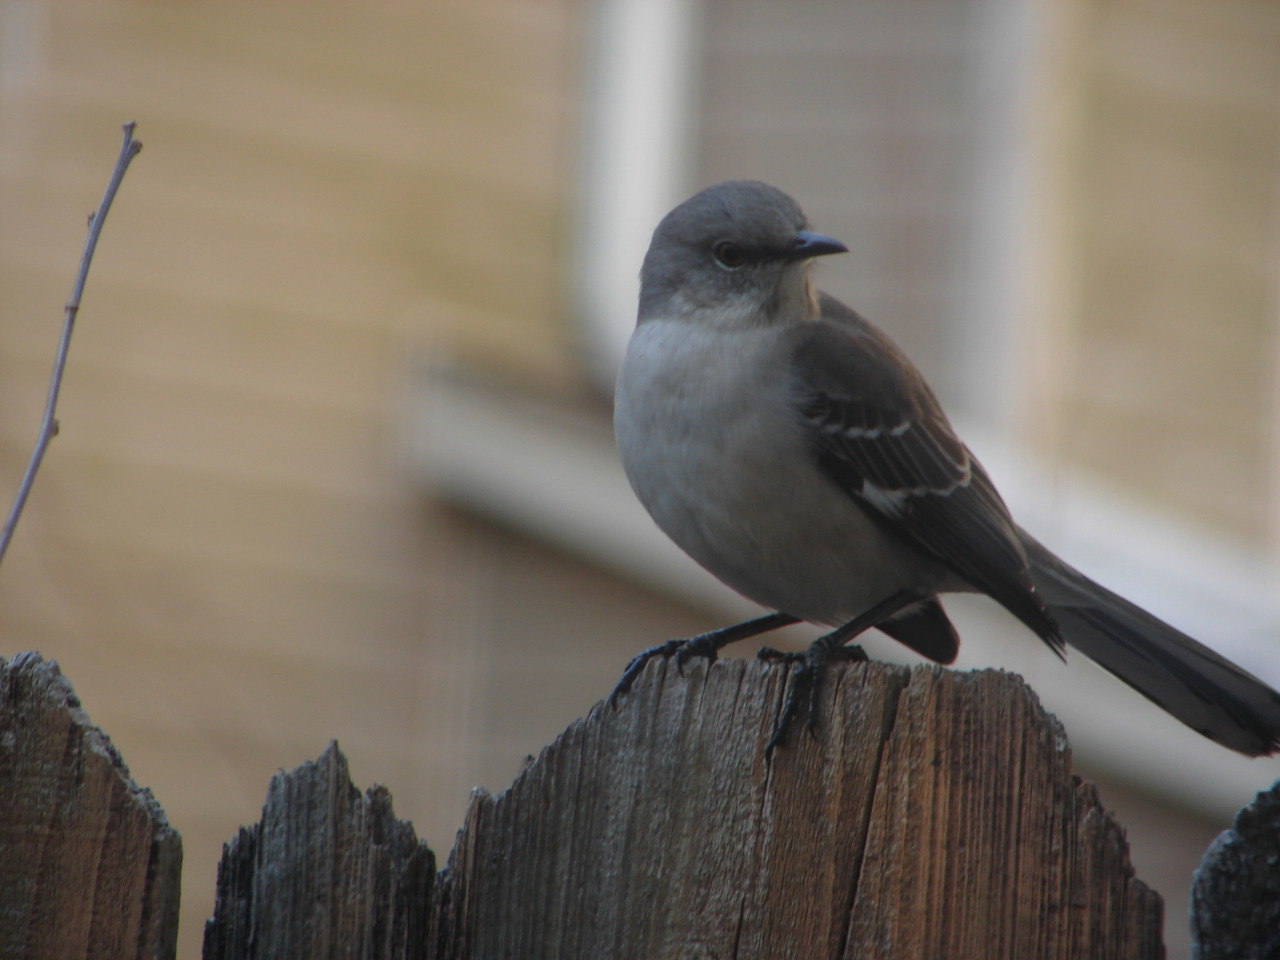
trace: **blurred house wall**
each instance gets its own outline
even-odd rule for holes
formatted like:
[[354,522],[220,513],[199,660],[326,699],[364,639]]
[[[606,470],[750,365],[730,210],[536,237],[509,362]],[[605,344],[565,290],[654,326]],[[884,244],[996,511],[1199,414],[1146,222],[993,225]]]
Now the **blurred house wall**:
[[1042,433],[1041,450],[1142,492],[1152,504],[1274,556],[1280,541],[1277,441],[1277,319],[1280,314],[1280,109],[1280,13],[1275,6],[1238,0],[1208,6],[1183,0],[1091,4],[1069,12],[1074,51],[1069,127],[1057,141],[1064,200],[1056,252],[1071,285],[1059,316],[1067,348],[1053,386],[1059,408],[1052,428]]
[[[65,302],[83,242],[86,213],[97,205],[127,119],[144,144],[105,227],[72,346],[60,410],[61,425],[0,576],[0,653],[37,649],[61,662],[93,718],[115,740],[140,783],[152,788],[185,840],[183,956],[196,956],[221,843],[258,816],[268,776],[314,756],[338,737],[361,784],[381,781],[441,856],[447,855],[471,786],[505,787],[519,764],[608,689],[561,682],[581,655],[610,677],[653,632],[676,633],[695,622],[596,572],[431,504],[402,462],[403,404],[412,369],[440,355],[474,357],[545,385],[571,378],[561,321],[561,271],[572,192],[580,23],[574,2],[403,5],[211,5],[29,2],[0,5],[0,490],[14,491],[34,439]],[[602,619],[626,623],[600,651]],[[514,674],[508,683],[487,673],[492,658]]]

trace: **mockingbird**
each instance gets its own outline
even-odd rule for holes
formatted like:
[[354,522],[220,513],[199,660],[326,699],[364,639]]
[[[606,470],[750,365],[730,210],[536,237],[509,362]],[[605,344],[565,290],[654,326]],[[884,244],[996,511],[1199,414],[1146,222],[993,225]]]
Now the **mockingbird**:
[[763,650],[760,655],[797,662],[791,695],[770,745],[778,743],[802,706],[813,723],[815,698],[827,662],[866,656],[846,642],[873,626],[939,664],[953,662],[960,642],[937,596],[958,591],[987,593],[1061,656],[1069,643],[1200,734],[1251,757],[1280,749],[1280,694],[1229,661],[1070,567],[1016,524],[983,468],[957,436],[921,373],[883,332],[811,283],[811,258],[848,251],[838,240],[812,232],[795,200],[763,182],[733,181],[708,188],[675,208],[658,225],[643,263],[638,316],[616,387],[615,432],[622,463],[637,496],[662,530],[696,561],[738,592],[775,612],[751,621],[645,650],[630,662],[611,698],[615,703],[653,656],[714,656],[726,644],[802,620],[835,628],[799,655]]

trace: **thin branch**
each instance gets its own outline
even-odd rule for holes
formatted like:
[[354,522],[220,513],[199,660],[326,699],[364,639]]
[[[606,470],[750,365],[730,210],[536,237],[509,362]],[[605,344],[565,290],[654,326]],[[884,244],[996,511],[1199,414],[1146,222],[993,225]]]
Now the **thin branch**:
[[136,123],[130,122],[123,125],[123,142],[113,171],[98,209],[90,215],[88,234],[70,298],[66,304],[63,328],[54,363],[44,414],[36,444],[0,537],[0,562],[4,557],[46,451],[59,426],[56,417],[56,406],[60,391],[71,336],[79,309],[89,269],[105,219],[129,164],[142,148],[142,143],[132,138]]

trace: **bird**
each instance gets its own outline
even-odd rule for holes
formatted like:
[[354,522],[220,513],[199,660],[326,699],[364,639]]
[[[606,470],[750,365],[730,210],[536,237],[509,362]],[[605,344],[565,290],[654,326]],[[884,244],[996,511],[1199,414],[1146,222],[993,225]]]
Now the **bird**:
[[798,654],[762,648],[761,657],[793,663],[793,683],[768,749],[782,743],[797,715],[807,711],[811,730],[823,675],[833,661],[867,659],[852,640],[874,627],[931,661],[954,663],[960,639],[939,598],[946,593],[986,593],[1062,658],[1070,645],[1209,740],[1251,757],[1280,750],[1280,694],[1234,663],[1079,572],[1017,524],[983,466],[957,435],[933,391],[903,351],[881,329],[813,284],[814,259],[849,251],[844,243],[814,231],[795,199],[762,181],[734,180],[708,187],[676,206],[658,223],[641,267],[637,322],[627,346],[615,389],[614,426],[618,454],[633,491],[661,530],[709,573],[771,613],[707,633],[654,645],[631,659],[609,699],[616,706],[649,660],[659,657],[714,659],[725,645],[803,620],[830,629]]

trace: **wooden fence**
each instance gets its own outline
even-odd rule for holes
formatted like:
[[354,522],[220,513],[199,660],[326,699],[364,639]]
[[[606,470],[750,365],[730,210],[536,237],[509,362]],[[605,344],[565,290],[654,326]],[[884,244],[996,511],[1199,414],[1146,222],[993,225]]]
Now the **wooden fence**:
[[[1162,958],[1160,898],[1133,876],[1121,830],[1100,807],[1093,788],[1072,775],[1063,732],[1017,677],[860,663],[835,672],[824,696],[820,729],[766,756],[764,747],[784,694],[785,671],[746,660],[677,670],[654,664],[616,711],[602,706],[572,725],[497,796],[477,790],[445,870],[406,822],[396,820],[385,788],[357,791],[335,743],[313,762],[271,779],[262,820],[228,842],[218,874],[215,913],[206,925],[204,957],[212,958],[714,958],[1089,958]],[[91,724],[56,665],[25,653],[0,664],[0,957],[170,957],[174,953],[181,841],[148,791],[137,788],[107,738]],[[1263,800],[1216,846],[1196,882],[1200,957],[1254,956],[1239,947],[1280,932],[1276,841],[1280,799]]]

